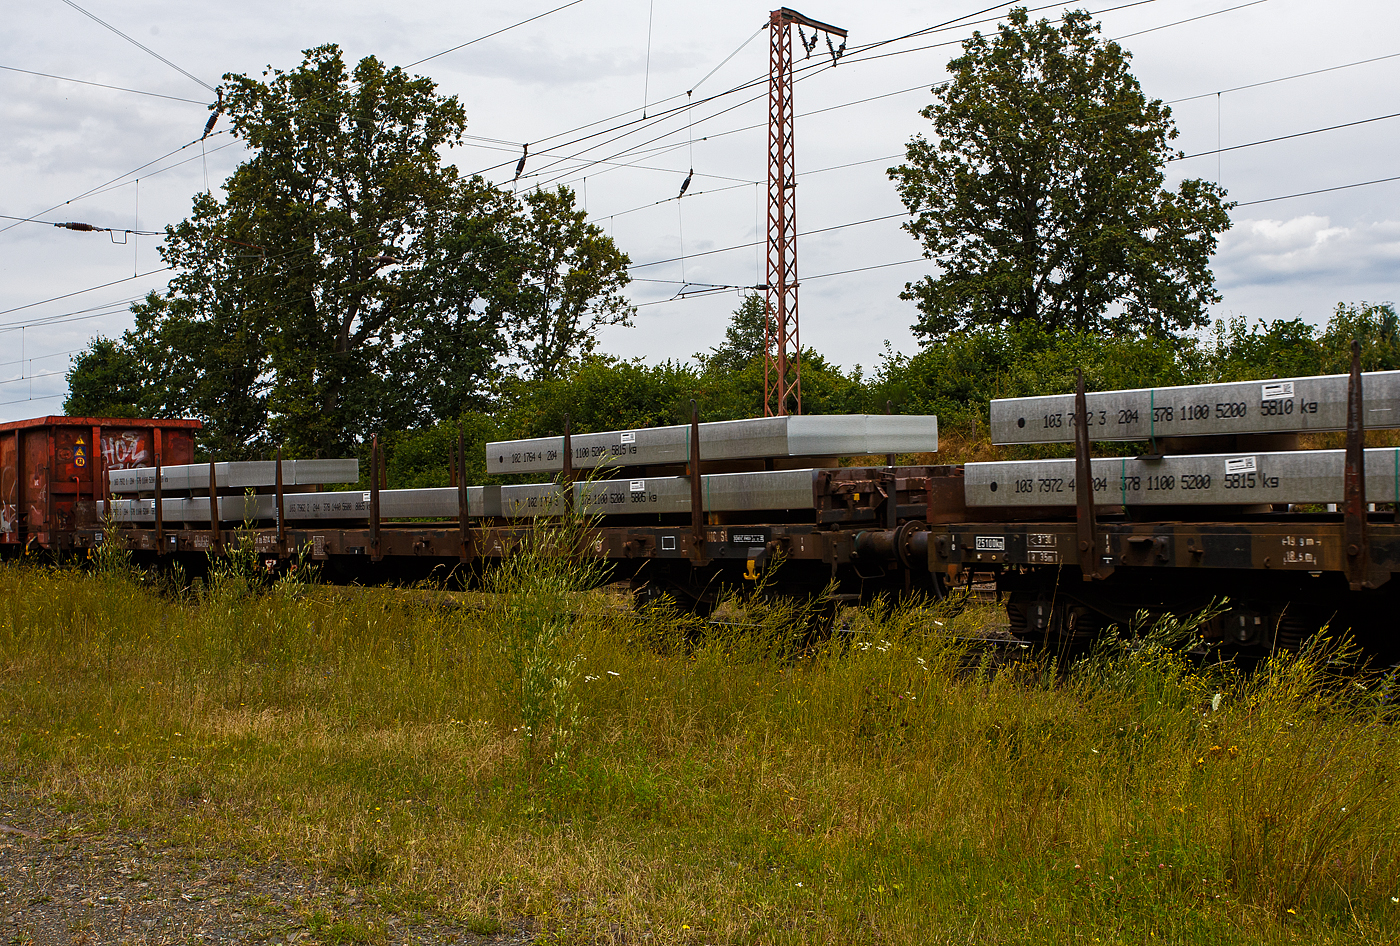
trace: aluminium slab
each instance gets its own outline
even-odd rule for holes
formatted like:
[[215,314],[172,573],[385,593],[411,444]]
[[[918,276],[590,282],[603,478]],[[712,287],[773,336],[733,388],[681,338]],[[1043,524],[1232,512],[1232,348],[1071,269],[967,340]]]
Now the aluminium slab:
[[[155,522],[155,499],[125,499],[111,501],[111,514],[113,521],[119,524]],[[177,523],[183,521],[185,513],[184,508],[185,500],[180,498],[162,498],[161,506],[164,521],[168,523]],[[97,514],[100,520],[106,513],[107,504],[99,500],[96,504]]]
[[[713,474],[702,477],[701,490],[703,511],[715,512],[810,509],[815,507],[817,470],[804,470]],[[574,484],[581,510],[590,515],[652,513],[689,513],[691,509],[691,486],[689,477],[676,476],[609,480]]]
[[[790,416],[701,423],[700,428],[701,458],[711,460],[820,456],[851,456],[937,451],[937,417],[930,415],[857,415]],[[690,425],[673,426],[572,435],[573,466],[578,469],[687,463],[690,457]],[[559,436],[488,443],[486,447],[487,472],[494,474],[538,473],[562,471],[563,437]]]
[[[1328,375],[1231,383],[1094,392],[1086,394],[1086,413],[1091,439],[1101,441],[1144,441],[1156,437],[1345,430],[1348,375]],[[989,427],[993,444],[1074,442],[1074,394],[992,400]],[[1400,428],[1400,371],[1362,373],[1364,426],[1376,428]]]
[[[371,514],[371,491],[355,490],[283,495],[283,510],[288,522],[368,519]],[[453,487],[391,490],[381,490],[380,495],[381,519],[455,519],[458,514],[457,490]],[[276,520],[276,496],[266,493],[249,496],[218,496],[220,523],[271,522]],[[207,497],[162,498],[164,521],[206,525],[209,520],[209,501]],[[154,522],[154,499],[123,499],[111,502],[117,522]],[[493,494],[492,487],[469,487],[468,492],[468,514],[475,517],[501,514],[484,505]],[[98,502],[98,516],[103,514],[103,502]],[[533,490],[516,488],[523,495]],[[494,493],[498,498],[501,487],[495,487]]]
[[[1094,458],[1092,462],[1096,505],[1193,505],[1283,503],[1338,503],[1343,500],[1344,450],[1318,450],[1282,452],[1169,456],[1157,461],[1128,458]],[[967,506],[1074,506],[1076,499],[1075,460],[1069,459],[969,463],[964,465],[964,487]],[[1400,502],[1400,448],[1374,448],[1365,450],[1366,494],[1367,502]]]
[[[801,470],[716,474],[702,477],[702,504],[705,512],[812,509],[816,503],[817,470]],[[688,476],[670,476],[584,481],[573,483],[576,508],[586,515],[617,515],[686,513],[690,511],[691,486]],[[558,514],[561,510],[558,487],[552,484],[501,487],[502,515],[515,518]]]
[[341,483],[356,483],[359,478],[359,460],[354,458],[294,459],[290,485],[327,485]]
[[[453,487],[380,490],[380,514],[382,519],[456,519],[459,513],[457,488]],[[371,492],[358,490],[295,495],[284,498],[287,521],[346,518],[367,519],[371,513]],[[467,511],[469,516],[497,515],[484,506],[484,499],[489,495],[488,488],[470,486],[467,490]]]
[[[818,469],[712,474],[702,477],[703,510],[716,512],[812,509],[817,503]],[[588,515],[689,513],[691,490],[689,477],[670,476],[574,482],[572,486],[576,508]],[[560,487],[552,482],[467,488],[468,516],[520,518],[559,515],[563,510]],[[284,495],[283,510],[288,522],[370,518],[371,491],[356,490]],[[455,487],[380,490],[380,514],[382,519],[455,519],[458,514],[458,495]],[[276,496],[266,494],[218,496],[219,520],[224,523],[269,522],[276,520]],[[166,522],[209,523],[209,497],[162,498]],[[113,500],[113,512],[119,522],[154,522],[154,499]]]

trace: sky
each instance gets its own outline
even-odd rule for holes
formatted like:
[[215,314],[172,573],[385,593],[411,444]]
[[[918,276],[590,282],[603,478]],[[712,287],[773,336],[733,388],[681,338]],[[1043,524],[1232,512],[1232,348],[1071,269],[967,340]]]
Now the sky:
[[[767,5],[733,0],[577,0],[544,0],[368,3],[361,0],[219,3],[185,0],[38,0],[10,6],[0,47],[0,421],[60,413],[70,360],[97,336],[116,337],[131,325],[130,302],[166,284],[157,237],[78,232],[46,225],[71,220],[120,229],[160,231],[188,216],[195,194],[219,187],[247,152],[225,133],[197,143],[221,75],[296,67],[305,48],[338,42],[351,63],[368,54],[430,77],[465,106],[470,137],[444,159],[510,187],[567,185],[631,259],[635,326],[606,329],[602,350],[651,363],[691,357],[720,343],[738,294],[699,288],[759,284],[766,172],[766,84],[720,96],[767,74]],[[1127,50],[1146,95],[1170,103],[1184,153],[1219,152],[1170,164],[1168,186],[1187,176],[1217,180],[1239,204],[1212,264],[1222,297],[1215,318],[1325,320],[1339,302],[1396,301],[1400,293],[1400,180],[1349,187],[1400,175],[1400,107],[1400,5],[1382,0],[1103,0],[1082,3]],[[998,12],[982,0],[907,2],[802,0],[801,13],[848,30],[851,53],[833,69],[820,43],[795,85],[800,289],[801,342],[846,368],[874,369],[887,352],[914,353],[915,306],[898,298],[905,283],[933,271],[901,224],[903,208],[886,173],[929,123],[918,114],[968,34],[994,29]],[[517,186],[510,179],[526,142],[531,155]],[[690,169],[695,175],[685,198],[675,199]],[[1036,15],[1054,17],[1067,7],[1054,4]],[[952,21],[950,28],[898,39]]]

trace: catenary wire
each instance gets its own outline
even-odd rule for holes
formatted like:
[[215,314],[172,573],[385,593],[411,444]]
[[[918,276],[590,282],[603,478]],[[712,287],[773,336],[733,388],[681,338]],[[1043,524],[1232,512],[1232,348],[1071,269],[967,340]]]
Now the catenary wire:
[[1400,57],[1400,52],[1398,52],[1295,74],[1261,81],[1225,89],[1180,98],[1164,102],[1168,105],[1226,94],[1290,80],[1318,75],[1352,67]]
[[[108,182],[78,196],[70,199],[47,209],[39,214],[40,215],[47,213],[60,207],[73,202],[95,194],[100,192],[111,185],[144,169],[149,166],[173,155],[184,149],[200,143],[213,135],[193,140],[180,148],[178,148],[156,159],[115,178]],[[404,68],[411,68],[422,63],[454,51],[461,48],[502,33],[538,19],[542,17],[582,2],[584,0],[571,0],[571,2],[546,12],[515,23],[501,29],[477,38],[453,48],[433,55],[417,61]],[[70,0],[63,0],[66,3],[110,29],[126,38],[130,40],[130,37],[127,37],[118,30],[89,13]],[[209,86],[188,73],[183,73],[191,78],[213,91],[217,92],[217,90]],[[151,52],[163,61],[182,72],[185,72],[178,67],[164,59],[150,50],[145,51]],[[18,226],[18,221],[5,227],[0,228],[0,234],[14,226]],[[214,135],[225,134],[230,133],[226,130],[222,131],[214,132]],[[179,99],[181,101],[191,102],[195,104],[204,104],[198,103],[193,100]],[[209,152],[213,154],[213,151],[222,150],[222,147],[228,147],[226,145]],[[23,72],[27,70],[18,70],[16,69],[12,71]],[[64,77],[50,76],[52,78],[62,78]],[[82,80],[69,80],[72,81],[84,81]],[[138,91],[136,90],[123,90],[126,91]],[[1,68],[12,68],[10,67],[0,67]],[[144,46],[140,48],[147,49]],[[87,83],[91,85],[96,83]],[[164,96],[168,98],[174,97]],[[146,93],[149,94],[156,94],[154,93]]]
[[105,84],[91,81],[28,70],[10,66],[0,65],[0,70],[70,82],[101,88],[159,98],[206,107],[208,103],[181,97]]
[[1237,208],[1319,194],[1396,181],[1400,181],[1400,176],[1385,178],[1348,184],[1262,199],[1236,203]]
[[[67,205],[92,195],[108,187],[188,148],[200,143],[203,139],[195,139],[179,147],[130,171],[126,172],[72,198],[54,205],[34,215],[41,216]],[[18,225],[19,221],[0,228],[0,234]],[[213,132],[209,137],[231,133],[227,130]]]
[[[684,92],[671,95],[653,102],[646,102],[643,106],[629,109],[586,123],[572,127],[556,134],[538,139],[542,143],[552,141],[558,138],[562,138],[601,124],[615,121],[626,116],[645,111],[654,106],[678,99],[684,96]],[[766,76],[760,76],[730,90],[730,92],[738,91],[759,82],[766,81]],[[1008,5],[1007,3],[1000,3],[976,13],[968,14],[967,16],[976,16],[982,13]],[[918,35],[918,33],[914,33],[892,39],[884,42],[894,42],[909,36]],[[492,170],[496,168],[486,168],[482,173],[486,170]],[[958,21],[946,21],[950,24]],[[702,104],[696,101],[695,105]],[[763,31],[761,26],[759,32]],[[746,41],[743,45],[748,45]],[[966,16],[960,19],[966,19]]]
[[[170,272],[173,267],[162,267],[147,272],[74,291],[23,305],[1,310],[0,315],[4,315],[89,292],[147,277],[163,272]],[[0,323],[0,328],[9,327]]]
[[1250,0],[1250,2],[1243,3],[1232,7],[1195,16],[1154,27],[1121,35],[1113,38],[1115,42],[1119,40],[1144,35],[1148,33],[1193,22],[1268,2],[1268,0]]
[[[108,303],[89,310],[83,310],[29,322],[0,324],[0,331],[10,331],[31,325],[52,324],[118,314],[128,310],[128,306],[140,296],[121,302]],[[1400,176],[1374,180],[1238,203],[1237,206],[1247,206],[1389,182],[1400,181]],[[877,264],[846,270],[801,277],[805,280],[812,280],[922,262],[935,261],[939,258],[918,257],[914,259]],[[881,220],[904,216],[900,213],[805,232],[799,236],[831,231]],[[660,300],[634,304],[635,309],[688,298],[697,297],[701,294],[691,293]],[[689,255],[699,256],[753,247],[762,243],[748,243]],[[753,288],[748,286],[733,286],[717,284],[690,284],[695,285],[707,285],[715,287],[717,291],[744,291]],[[677,258],[636,265],[628,268],[637,268],[671,262],[678,262]],[[91,290],[82,290],[45,301],[52,301]],[[660,280],[636,278],[636,282],[664,282]],[[4,310],[0,314],[5,314],[30,306],[23,306],[16,309]],[[150,275],[164,270],[157,270],[143,275]],[[122,282],[138,277],[130,277]],[[95,311],[99,309],[110,311]],[[50,356],[36,356],[41,358]]]
[[[1189,101],[1226,94],[1276,83],[1325,73],[1399,57],[1399,52],[1296,74],[1261,81],[1240,86],[1163,101],[1163,105],[1169,106]],[[794,117],[800,118],[922,90],[946,87],[950,80],[931,83],[926,82],[907,88],[801,113]],[[767,127],[765,121],[734,129],[713,133],[699,140],[707,141],[743,132]],[[810,171],[803,174],[816,173]]]
[[68,397],[66,392],[60,394],[37,396],[15,400],[0,402],[0,406],[7,406],[22,403],[55,399]]
[[136,297],[121,303],[114,303],[107,306],[97,307],[103,311],[91,310],[81,310],[77,312],[61,314],[19,323],[8,323],[0,328],[0,334],[8,333],[37,328],[45,328],[55,325],[106,317],[126,315],[131,315],[130,306],[141,297]]
[[11,365],[30,363],[36,361],[78,353],[85,349],[74,349],[66,351],[50,353],[45,355],[38,355],[4,362],[0,362],[0,367],[5,367]]
[[[832,277],[929,261],[925,256],[914,259],[877,264],[840,271],[801,277],[802,282]],[[634,304],[634,308],[641,308],[727,291],[752,291],[755,287],[745,286],[717,286],[707,292],[680,294],[664,299]]]
[[[797,234],[798,238],[896,218],[908,216],[907,212],[899,212],[801,232]],[[687,258],[704,256],[762,245],[764,241],[757,241],[748,243],[724,247],[695,253],[687,254]],[[671,263],[679,262],[681,257],[628,265],[630,270]]]
[[[95,227],[93,232],[110,232],[151,236],[161,235],[162,231],[149,231],[104,227]],[[0,214],[0,219],[4,219],[32,223],[61,228],[65,226],[65,222],[55,222],[15,216]]]
[[[1332,66],[1321,69],[1270,79],[1209,93],[1205,93],[1173,99],[1162,103],[1166,106],[1209,96],[1214,96],[1275,83],[1324,73],[1385,60],[1397,57],[1400,53],[1395,53]],[[906,89],[874,96],[848,103],[843,103],[810,112],[802,113],[801,117],[872,101],[879,99],[921,90],[930,87],[928,83],[922,83],[916,86]],[[751,125],[712,134],[700,140],[705,141],[733,134],[765,127],[765,123],[757,123]],[[1188,20],[1179,21],[1173,24],[1167,24],[1162,27],[1155,27],[1152,29],[1158,29],[1185,22],[1190,22],[1202,17],[1195,17]],[[1237,6],[1220,11],[1215,13],[1229,12],[1242,7]],[[722,188],[700,193],[716,193],[730,188]],[[604,219],[621,214],[601,215],[597,219]],[[938,83],[933,83],[933,88],[946,85],[946,81]],[[624,211],[619,213],[630,213],[643,208],[639,208],[629,211]],[[1264,2],[1264,0],[1254,0],[1254,2]],[[1250,6],[1255,4],[1251,3],[1241,6]],[[674,171],[671,173],[684,173],[681,171]],[[1204,154],[1211,154],[1216,152],[1204,152]],[[655,203],[663,203],[668,202],[664,200]],[[1205,16],[1216,15],[1214,14],[1206,14]],[[583,168],[576,168],[575,172]]]
[[[1398,176],[1297,193],[1238,203],[1237,206],[1247,206],[1311,195],[1400,180]],[[896,213],[804,232],[799,234],[799,238],[818,233],[829,232],[855,226],[907,216],[905,213]],[[750,248],[756,245],[762,245],[762,241],[722,247],[690,255],[695,256],[710,255],[737,250]],[[676,262],[679,258],[630,265],[628,270]],[[904,265],[904,263],[878,264],[871,269],[886,265]],[[803,276],[803,279],[820,278]]]
[[18,383],[43,379],[51,377],[59,377],[63,376],[68,372],[62,371],[46,371],[46,372],[5,379],[0,379],[0,385]]
[[511,30],[583,2],[583,0],[572,0],[550,10],[533,16],[443,51],[413,62],[401,68],[409,69],[424,63],[467,47]]
[[[218,152],[242,143],[239,139],[234,139],[224,144],[201,153],[154,170],[142,175],[141,179],[145,180],[187,164],[204,159]],[[71,203],[77,200],[98,196],[126,186],[133,182],[126,181],[119,183],[110,183],[68,202]]]
[[[1349,185],[1343,185],[1342,187],[1334,188],[1329,188],[1318,191],[1310,192],[1305,192],[1304,194],[1294,195],[1286,195],[1283,197],[1265,199],[1268,200],[1288,199],[1286,197],[1300,196],[1304,196],[1308,193],[1318,193],[1335,190],[1343,189],[1347,187],[1364,186],[1365,184],[1380,183],[1384,181],[1375,181],[1373,182],[1361,182],[1357,184]],[[1371,62],[1379,59],[1390,58],[1388,57],[1376,57],[1376,59],[1360,61],[1361,62]],[[1262,201],[1255,201],[1247,202],[1250,204],[1266,202],[1261,200]],[[1243,86],[1238,88],[1249,88],[1257,84],[1252,84],[1249,86]],[[1345,124],[1340,126],[1331,126],[1334,128],[1347,127]],[[1305,73],[1299,75],[1308,75],[1315,74],[1317,73]],[[1331,67],[1332,69],[1339,68],[1344,68],[1344,66],[1340,66],[1336,67]],[[1283,81],[1283,79],[1277,79],[1275,80],[1267,80],[1270,81]],[[1333,130],[1330,128],[1328,129],[1319,129],[1317,131],[1328,130]],[[809,278],[823,278],[819,276],[808,277]],[[1317,70],[1317,72],[1330,71],[1330,70]],[[1248,145],[1241,145],[1233,147],[1244,147]],[[1315,132],[1307,132],[1301,134],[1316,133],[1316,131]],[[1369,119],[1365,121],[1372,121],[1378,119]],[[638,264],[641,265],[655,265],[653,264]],[[900,265],[898,264],[883,264],[886,265]],[[1263,2],[1263,0],[1257,0],[1257,2]],[[1272,140],[1283,140],[1281,139],[1269,139]],[[1353,124],[1360,124],[1360,122],[1356,123],[1350,123]],[[917,88],[925,87],[921,85]],[[1253,5],[1251,4],[1247,4],[1244,6]],[[1187,21],[1177,21],[1180,22],[1189,22]],[[1295,78],[1293,77],[1283,77],[1286,78]],[[1212,153],[1210,152],[1205,152],[1205,154]],[[1385,180],[1394,180],[1392,179],[1382,179]],[[1171,26],[1176,24],[1167,24]],[[1138,34],[1129,34],[1133,36]],[[860,164],[865,162],[856,162]],[[1232,9],[1236,9],[1239,7],[1231,8]],[[1261,85],[1265,83],[1257,83]],[[881,159],[873,159],[877,161]],[[1218,11],[1221,12],[1228,12],[1226,11]],[[1284,136],[1287,137],[1294,137],[1292,136]],[[814,172],[806,172],[809,173],[816,173]],[[1192,18],[1193,20],[1199,18]],[[891,94],[897,94],[896,92]],[[1391,117],[1390,115],[1385,117]],[[1263,141],[1258,143],[1264,143]]]
[[[896,154],[815,169],[802,172],[802,177],[868,164],[897,159],[904,155]],[[630,214],[662,204],[679,200],[679,197],[669,197],[616,213],[591,217],[589,222],[596,222]],[[698,196],[702,194],[717,194],[758,184],[761,182],[748,182],[708,190],[688,191],[686,196]]]
[[1389,119],[1400,117],[1400,112],[1340,124],[1313,129],[1272,138],[1259,140],[1196,153],[1169,158],[1169,162],[1177,161],[1218,154],[1265,144],[1288,140]]
[[130,306],[142,297],[136,296],[123,300],[71,312],[59,313],[18,322],[0,324],[0,334],[64,323],[124,314],[130,314]]
[[[1240,87],[1165,101],[1162,105],[1170,105],[1199,98],[1235,91],[1312,75],[1395,57],[1400,55],[1399,53],[1332,67],[1326,69],[1268,80]],[[1219,150],[1227,151],[1319,133],[1400,116],[1400,113],[1396,113],[1339,125],[1316,129],[1285,136],[1231,146]],[[881,99],[930,87],[926,82],[918,86],[826,107],[803,113],[795,117],[804,117]],[[751,125],[712,134],[701,140],[714,139],[728,135],[765,127],[766,122]],[[1185,156],[1168,159],[1174,161],[1214,154],[1218,151],[1209,151]],[[934,89],[949,84],[946,81],[932,84]],[[853,162],[858,164],[887,159],[874,159],[864,162]],[[806,171],[804,175],[819,172],[817,171]],[[684,173],[674,169],[671,173]],[[901,156],[895,155],[890,160]]]
[[[645,127],[649,127],[678,113],[704,104],[717,98],[767,82],[767,77],[763,76],[742,84],[724,92],[698,100],[693,103],[679,106],[649,120]],[[794,77],[794,82],[798,82],[810,77],[814,74],[813,70],[820,72],[836,67],[832,64],[821,62],[808,66],[798,67],[795,71],[800,74]],[[617,135],[607,141],[598,143],[583,149],[573,157],[577,160],[585,160],[582,155],[612,142],[621,140],[643,129],[637,128],[630,131]],[[679,133],[679,128],[668,133],[660,135],[627,149],[610,155],[605,160],[615,160],[620,157],[625,157],[635,148],[661,140],[670,135]],[[628,125],[638,124],[638,119],[628,123],[598,132],[580,139],[553,146],[557,147],[568,147],[620,128],[624,128]],[[1096,16],[1110,12],[1155,2],[1157,0],[1134,0],[1132,2],[1102,9],[1092,13]],[[860,62],[879,57],[851,58],[854,53],[900,39],[905,37],[900,37],[892,40],[874,43],[864,47],[860,47],[842,57],[842,61],[855,62]],[[958,25],[933,27],[919,32],[923,33],[940,29],[959,28],[970,24],[959,22],[968,18],[965,16],[949,22]],[[1268,0],[1251,0],[1250,3],[1217,11],[1206,16],[1216,15],[1259,3],[1268,2]],[[697,122],[710,120],[735,109],[740,106],[734,106],[697,120]],[[512,162],[507,161],[497,165],[482,169],[473,173],[482,174],[508,165]],[[933,47],[921,47],[913,50],[898,50],[881,56],[898,55],[907,52],[914,52]],[[765,94],[760,94],[743,101],[740,105],[748,104],[763,98]],[[950,45],[965,41],[963,39],[937,45]],[[1058,4],[1036,8],[1034,13]],[[998,9],[1007,4],[999,4],[986,10]],[[576,172],[584,168],[573,168],[569,173]],[[546,165],[546,169],[560,162],[556,160],[553,164]],[[561,178],[557,177],[547,183],[551,183]],[[1151,28],[1156,29],[1167,28],[1163,26]],[[547,141],[552,139],[546,138],[541,141]],[[802,76],[803,72],[809,73]],[[978,14],[969,14],[973,16]]]
[[66,4],[119,36],[208,90],[217,93],[216,89],[204,81],[133,38],[77,4],[71,0],[61,0]]

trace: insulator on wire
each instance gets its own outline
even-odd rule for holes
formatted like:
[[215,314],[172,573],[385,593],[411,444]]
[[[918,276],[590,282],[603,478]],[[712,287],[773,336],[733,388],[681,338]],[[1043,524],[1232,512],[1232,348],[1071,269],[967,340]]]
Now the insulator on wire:
[[839,48],[833,46],[830,34],[827,34],[826,39],[828,48],[832,56],[833,62],[833,66],[835,66],[845,51],[846,45],[844,38]]
[[217,91],[217,99],[212,113],[207,121],[202,134],[201,139],[202,140],[208,137],[212,131],[222,111],[222,90]]
[[684,180],[680,188],[678,199],[684,195],[691,183],[694,172],[692,167]]
[[106,230],[108,228],[101,228],[87,223],[79,222],[61,222],[59,223],[54,223],[53,226],[77,231],[92,232],[98,232]]
[[523,145],[523,153],[516,166],[513,180],[518,180],[524,169],[528,155],[528,142]]

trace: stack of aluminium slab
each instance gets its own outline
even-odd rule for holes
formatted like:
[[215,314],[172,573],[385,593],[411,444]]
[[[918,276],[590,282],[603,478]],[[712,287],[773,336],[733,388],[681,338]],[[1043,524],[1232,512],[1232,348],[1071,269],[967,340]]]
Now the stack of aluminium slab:
[[[1085,419],[1091,441],[1149,441],[1170,438],[1193,438],[1345,430],[1347,418],[1348,375],[1334,375],[1275,380],[1087,393]],[[1221,453],[1093,459],[1094,494],[1097,505],[1323,504],[1343,501],[1344,450],[1255,451],[1238,449]],[[968,506],[1073,506],[1076,499],[1075,460],[1049,459],[965,464],[965,493]],[[1073,443],[1077,421],[1073,394],[996,400],[991,403],[991,437],[996,444]],[[1363,418],[1366,427],[1400,428],[1400,371],[1363,374]],[[1385,448],[1365,450],[1366,494],[1370,501],[1400,502],[1400,450]]]
[[[232,493],[218,497],[220,521],[276,519],[276,496],[268,494],[241,495],[246,490],[275,487],[277,474],[277,461],[236,461],[213,463],[216,490]],[[160,468],[162,519],[171,522],[186,521],[208,523],[210,518],[208,498],[210,463],[164,466]],[[357,459],[331,459],[327,460],[282,460],[282,481],[285,488],[350,482],[359,478],[359,464]],[[109,471],[110,491],[116,496],[155,491],[156,468],[147,467]],[[118,522],[153,522],[155,518],[155,499],[113,499],[110,512]],[[350,494],[294,493],[284,495],[284,508],[309,497]],[[98,514],[104,515],[107,507],[99,501]],[[205,496],[180,495],[205,491]]]
[[[796,510],[815,508],[820,470],[803,470],[705,475],[702,479],[702,507],[707,511]],[[687,477],[653,477],[647,478],[579,481],[572,484],[574,508],[589,515],[689,513],[691,488]],[[560,485],[552,483],[478,486],[467,488],[467,512],[470,517],[530,518],[557,515],[564,511]],[[287,522],[366,520],[371,516],[371,492],[358,490],[284,495],[283,510]],[[379,491],[381,519],[455,519],[458,515],[458,490],[448,487]],[[277,516],[275,495],[218,496],[220,522],[274,522]],[[165,522],[209,523],[208,497],[162,498],[162,517]],[[155,521],[155,499],[113,500],[112,513],[119,523]]]
[[[1343,502],[1345,450],[1302,450],[1296,451],[1165,456],[1159,459],[1116,457],[1092,459],[1095,505],[1327,504]],[[1074,506],[1076,499],[1075,460],[1069,459],[966,463],[964,482],[966,503],[970,506]],[[1400,502],[1400,448],[1377,448],[1365,450],[1365,494],[1370,502]]]
[[[898,415],[841,415],[813,417],[779,417],[700,424],[701,455],[704,460],[755,460],[798,457],[831,457],[937,451],[937,417]],[[702,507],[707,512],[809,510],[819,503],[820,470],[805,469],[707,474],[701,478]],[[589,516],[690,513],[692,484],[687,476],[639,477],[580,480],[570,485],[573,508]],[[635,468],[687,462],[691,428],[678,426],[580,435],[571,438],[576,469],[604,471],[610,466]],[[562,514],[565,508],[561,487],[556,482],[468,487],[466,499],[469,517],[529,518]],[[372,515],[369,491],[349,492],[289,493],[282,500],[287,522],[366,520]],[[486,446],[489,473],[545,473],[562,471],[563,437],[493,443]],[[456,488],[380,490],[380,519],[455,519],[459,512]],[[270,522],[278,516],[274,495],[220,496],[218,514],[220,522]],[[217,487],[232,489],[269,484],[276,467],[269,461],[263,469],[252,464],[216,464]],[[162,518],[168,522],[209,523],[208,497],[163,497]],[[359,470],[297,468],[294,463],[355,461],[284,461],[284,485],[356,479]],[[208,464],[162,468],[162,491],[208,489]],[[155,517],[154,499],[114,500],[111,511],[120,522],[153,522]],[[114,481],[113,492],[151,492],[155,471],[139,470]]]
[[[937,418],[931,415],[856,415],[770,417],[699,424],[701,460],[707,461],[814,457],[839,457],[938,451]],[[627,468],[681,464],[690,462],[691,428],[687,425],[572,435],[570,443],[574,469]],[[486,447],[487,472],[493,474],[551,473],[563,470],[563,437],[558,436],[489,443]]]
[[[282,480],[284,486],[320,485],[353,482],[359,479],[359,462],[355,459],[321,459],[317,460],[282,460]],[[233,490],[275,486],[277,461],[235,461],[213,463],[217,490]],[[163,494],[203,490],[208,491],[210,464],[161,466],[161,489]],[[156,469],[151,467],[110,471],[110,489],[113,494],[125,494],[154,491]]]
[[[1277,380],[1094,392],[1086,394],[1086,415],[1091,441],[1148,441],[1154,438],[1209,436],[1237,434],[1337,431],[1346,430],[1348,375],[1329,375]],[[993,400],[991,404],[990,425],[993,444],[1073,443],[1074,437],[1074,394]],[[1369,428],[1400,428],[1400,370],[1362,374],[1364,425]]]

